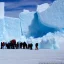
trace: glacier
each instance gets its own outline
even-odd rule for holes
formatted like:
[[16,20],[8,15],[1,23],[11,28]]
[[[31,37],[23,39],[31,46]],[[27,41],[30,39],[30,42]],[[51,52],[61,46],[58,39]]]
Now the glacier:
[[[39,48],[42,49],[55,49],[59,48],[60,44],[61,46],[60,42],[62,42],[63,44],[64,39],[63,41],[64,35],[63,37],[64,33],[64,32],[60,32],[63,31],[64,31],[64,30],[61,29],[64,28],[63,16],[62,12],[63,14],[63,3],[64,1],[63,0],[59,1],[61,0],[57,0],[55,1],[54,1],[52,5],[44,11],[43,12],[33,11],[32,12],[25,10],[19,14],[19,18],[8,17],[4,17],[4,19],[0,19],[0,42],[3,41],[9,42],[11,39],[16,39],[18,41],[22,41],[22,42],[26,41],[28,43],[33,43],[33,45],[38,42],[39,44]],[[33,50],[35,47],[35,46],[33,46]],[[60,5],[59,2],[60,2],[61,2]],[[58,3],[59,5],[58,7]]]

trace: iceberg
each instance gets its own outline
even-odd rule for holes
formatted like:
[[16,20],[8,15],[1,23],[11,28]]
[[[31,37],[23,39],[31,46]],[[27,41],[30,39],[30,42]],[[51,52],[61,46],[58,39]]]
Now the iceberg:
[[29,28],[29,33],[28,34],[33,37],[36,38],[41,37],[45,35],[49,32],[54,32],[58,30],[57,28],[51,27],[48,25],[44,23],[40,23],[42,22],[39,17],[37,11],[35,14],[34,12],[34,17],[31,24],[28,28]]
[[19,14],[19,18],[21,22],[22,34],[26,36],[27,37],[31,37],[31,36],[35,38],[39,37],[43,37],[42,36],[47,34],[49,32],[53,32],[59,30],[56,28],[52,27],[48,25],[43,22],[44,23],[40,23],[43,21],[40,20],[39,13],[35,11],[29,12],[31,11],[25,10]]
[[42,21],[43,24],[43,22],[50,26],[60,28],[58,29],[64,28],[64,0],[55,0],[51,6],[46,10],[43,12],[39,13],[39,16]]
[[4,30],[3,25],[4,27],[3,23],[4,25],[4,20],[2,19],[0,19],[0,41],[3,41],[3,28]]
[[21,38],[21,34],[23,33],[21,33],[20,20],[19,18],[6,17],[5,18],[1,20],[0,18],[0,41],[7,41],[7,42],[11,40],[12,39],[20,40]]
[[[59,1],[61,0],[55,0],[57,1],[53,1],[55,2],[46,10],[42,12],[42,11],[40,12],[36,11],[38,12],[34,11],[30,12],[31,11],[25,10],[19,14],[19,18],[8,17],[4,17],[4,19],[0,19],[0,41],[8,41],[12,39],[16,39],[18,41],[23,41],[21,42],[26,41],[28,44],[28,40],[31,44],[32,42],[34,46],[36,44],[34,43],[39,43],[39,48],[48,49],[57,49],[59,47],[58,44],[62,43],[64,40],[63,41],[64,37],[64,33],[61,32],[59,30],[61,30],[61,28],[64,28],[64,21],[63,23],[64,19],[63,9],[64,10],[63,8],[64,2],[63,0]],[[57,33],[58,30],[59,32],[61,33]],[[35,48],[35,46],[32,47]]]
[[32,22],[32,21],[34,17],[34,13],[36,12],[33,11],[31,12],[27,10],[25,10],[19,14],[19,18],[21,22],[22,32],[23,35],[28,36],[27,33],[28,35],[29,29],[30,28],[28,28]]

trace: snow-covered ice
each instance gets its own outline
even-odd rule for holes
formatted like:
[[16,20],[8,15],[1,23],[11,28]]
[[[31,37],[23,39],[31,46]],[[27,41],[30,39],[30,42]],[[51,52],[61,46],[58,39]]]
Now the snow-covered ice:
[[46,10],[43,12],[39,13],[40,18],[42,21],[43,22],[50,26],[56,27],[59,28],[64,28],[64,0],[55,0],[51,6]]

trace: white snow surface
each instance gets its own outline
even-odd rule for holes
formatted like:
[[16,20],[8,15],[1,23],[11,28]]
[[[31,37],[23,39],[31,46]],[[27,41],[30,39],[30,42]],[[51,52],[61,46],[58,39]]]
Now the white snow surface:
[[51,50],[47,49],[47,50],[42,49],[38,50],[25,50],[19,49],[15,50],[17,49],[12,50],[11,48],[11,50],[5,49],[1,50],[0,51],[0,63],[3,64],[45,64],[43,63],[48,64],[64,64],[64,50]]

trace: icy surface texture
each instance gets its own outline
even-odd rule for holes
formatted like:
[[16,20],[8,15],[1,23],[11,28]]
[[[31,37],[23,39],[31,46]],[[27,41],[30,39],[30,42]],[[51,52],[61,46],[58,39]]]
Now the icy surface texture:
[[[64,21],[63,23],[64,19],[64,12],[63,14],[64,10],[63,8],[64,6],[64,0],[57,0],[51,5],[53,6],[49,7],[46,11],[40,13],[36,12],[32,12],[26,11],[28,12],[25,11],[21,13],[20,12],[19,18],[17,18],[5,17],[4,20],[0,20],[0,41],[7,41],[11,39],[16,39],[17,41],[21,40],[22,41],[26,41],[28,43],[33,43],[34,46],[36,44],[34,43],[39,43],[39,48],[48,49],[56,49],[60,46],[57,45],[61,45],[62,48],[62,45],[60,44],[62,44],[64,40],[63,41],[64,37],[64,32],[63,31],[61,32],[54,32],[56,31],[60,28],[64,28]],[[35,48],[35,46],[32,47]]]
[[23,12],[21,12],[19,16],[21,23],[22,30],[22,34],[27,36],[27,34],[29,30],[29,28],[28,28],[32,22],[32,21],[34,17],[34,13],[36,12],[31,12],[23,10],[25,11]]
[[4,20],[2,19],[0,19],[0,41],[4,40],[3,39],[3,28],[4,30],[3,25],[4,27],[3,23],[4,25]]
[[53,32],[57,30],[57,28],[55,28],[45,25],[47,24],[41,23],[41,21],[39,17],[37,11],[34,15],[34,17],[31,24],[28,28],[29,28],[29,35],[35,37],[35,38],[44,36],[45,35],[49,32]]
[[[45,36],[43,36],[41,42],[40,42],[40,47],[42,49],[43,48],[43,49],[56,49],[59,48],[59,45],[58,44],[60,43],[56,39],[57,37],[60,37],[57,35],[57,36],[55,36],[55,33],[51,33],[50,32],[45,35]],[[56,37],[56,38],[55,37]]]
[[45,11],[40,13],[40,17],[42,21],[43,22],[51,26],[60,28],[64,28],[64,0],[55,0],[51,6]]
[[7,40],[16,39],[16,40],[20,40],[21,34],[21,29],[20,22],[19,18],[17,18],[5,17],[4,21],[5,19],[4,24],[5,22],[4,27],[4,31],[2,31],[6,33],[4,35]]

